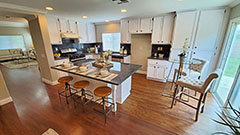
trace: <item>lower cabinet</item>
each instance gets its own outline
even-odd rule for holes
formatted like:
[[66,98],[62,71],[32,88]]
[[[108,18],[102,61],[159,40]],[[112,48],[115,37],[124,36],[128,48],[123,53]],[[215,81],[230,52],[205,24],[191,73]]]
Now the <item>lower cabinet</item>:
[[158,60],[148,59],[147,75],[147,79],[149,79],[161,81],[165,82],[167,78],[168,72],[168,61],[164,60]]
[[[69,61],[68,57],[67,59],[55,60],[55,65],[61,65],[69,62]],[[57,71],[58,78],[65,76],[68,76],[68,73],[59,71]]]

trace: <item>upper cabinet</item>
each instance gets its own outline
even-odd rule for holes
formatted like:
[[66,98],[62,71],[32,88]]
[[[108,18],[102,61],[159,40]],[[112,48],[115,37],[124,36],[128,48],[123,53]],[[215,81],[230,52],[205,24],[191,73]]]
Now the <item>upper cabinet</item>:
[[181,49],[183,47],[185,39],[188,38],[190,42],[189,45],[189,49],[191,45],[191,42],[194,36],[194,32],[197,20],[197,16],[198,12],[196,11],[190,11],[192,12],[187,12],[177,13],[174,29],[173,38],[172,48]]
[[58,19],[60,27],[60,32],[63,33],[78,33],[77,22],[75,21],[63,19]]
[[79,43],[87,43],[88,41],[88,36],[87,27],[87,23],[82,22],[78,22],[78,30],[80,37],[81,37],[79,41],[81,42]]
[[121,20],[120,22],[121,36],[121,43],[131,43],[131,36],[129,32],[129,21],[127,20]]
[[68,20],[70,21],[68,21],[69,25],[69,32],[72,33],[78,33],[78,26],[77,21]]
[[171,44],[172,40],[172,36],[174,20],[174,15],[172,14],[170,15],[168,15],[159,17],[155,17],[153,21],[153,25],[152,40],[152,44]]
[[63,33],[68,33],[69,31],[69,25],[67,24],[69,24],[68,21],[69,20],[62,19],[58,19],[60,27],[60,32]]
[[148,33],[152,33],[152,18],[142,18],[140,19],[133,19],[129,20],[129,32],[133,34],[139,34],[143,33],[141,34]]
[[88,36],[88,43],[95,43],[96,41],[96,35],[95,28],[95,24],[91,23],[89,23],[87,24]]
[[49,33],[50,39],[51,44],[62,44],[62,41],[60,35],[60,28],[59,23],[57,18],[51,16],[47,16],[48,29]]

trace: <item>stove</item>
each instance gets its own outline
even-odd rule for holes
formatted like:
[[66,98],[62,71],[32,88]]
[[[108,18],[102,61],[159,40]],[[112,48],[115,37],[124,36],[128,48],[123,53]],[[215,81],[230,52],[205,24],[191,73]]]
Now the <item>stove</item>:
[[69,60],[72,62],[80,60],[85,60],[86,59],[85,54],[84,54],[77,52],[77,49],[75,48],[68,48],[66,49],[61,49],[60,52],[61,52],[61,56],[65,57],[69,57]]

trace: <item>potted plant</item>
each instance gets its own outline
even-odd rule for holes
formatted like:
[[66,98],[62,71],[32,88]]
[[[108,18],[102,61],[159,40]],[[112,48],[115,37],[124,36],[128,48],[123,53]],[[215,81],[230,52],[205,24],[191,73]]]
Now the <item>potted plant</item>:
[[105,52],[104,51],[103,56],[104,62],[107,64],[109,64],[109,58],[112,53],[112,52],[113,51],[109,50]]
[[218,117],[222,120],[221,121],[215,120],[214,121],[222,125],[229,127],[231,130],[232,131],[228,133],[224,132],[217,132],[213,134],[217,134],[232,135],[240,135],[240,107],[239,110],[233,108],[231,104],[230,105],[230,101],[229,103],[228,101],[229,107],[225,107],[222,109],[225,109],[229,111],[233,112],[233,115],[227,114],[224,112],[223,111],[222,115],[219,113],[217,113]]

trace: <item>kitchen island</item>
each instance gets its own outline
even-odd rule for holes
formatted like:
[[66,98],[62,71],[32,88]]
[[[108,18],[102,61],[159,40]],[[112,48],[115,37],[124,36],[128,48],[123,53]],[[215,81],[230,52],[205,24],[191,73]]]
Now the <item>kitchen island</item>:
[[[92,67],[92,63],[96,61],[93,59],[88,59],[90,60],[80,61],[75,61],[72,66],[67,68],[61,65],[56,65],[58,66],[51,67],[52,69],[67,73],[74,77],[74,78],[73,82],[81,80],[86,80],[90,82],[90,84],[87,88],[87,89],[92,91],[96,88],[100,86],[107,86],[112,88],[112,94],[109,96],[113,98],[113,100],[114,106],[113,111],[117,111],[117,106],[116,102],[120,103],[121,104],[125,101],[130,94],[131,86],[132,76],[137,70],[141,68],[141,65],[129,64],[128,63],[112,62],[113,66],[109,71],[110,71],[110,75],[106,76],[108,77],[103,77],[98,75],[99,71],[99,69],[93,66]],[[87,71],[83,72],[78,71],[79,67],[83,64],[87,65],[89,69]],[[98,97],[94,97],[95,100]]]

